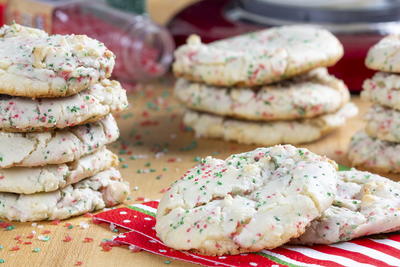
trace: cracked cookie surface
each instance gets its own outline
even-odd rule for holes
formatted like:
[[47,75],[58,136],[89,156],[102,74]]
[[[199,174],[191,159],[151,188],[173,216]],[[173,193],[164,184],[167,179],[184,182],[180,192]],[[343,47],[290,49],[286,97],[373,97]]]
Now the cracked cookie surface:
[[119,136],[119,131],[117,123],[111,114],[96,122],[51,132],[31,133],[20,133],[0,132],[0,168],[7,168],[19,166],[22,167],[33,167],[54,164],[59,164],[74,161],[90,153],[97,151],[107,144],[114,142]]
[[288,80],[282,82],[255,88],[239,88],[217,87],[199,83],[193,83],[184,79],[178,79],[175,85],[174,92],[176,97],[187,107],[199,111],[203,111],[222,116],[228,116],[241,119],[268,121],[298,119],[315,117],[319,115],[335,112],[346,103],[349,101],[350,97],[349,91],[343,82],[328,74],[326,69],[320,68]]
[[263,85],[286,79],[319,67],[333,66],[343,56],[343,47],[336,37],[324,29],[312,26],[296,25],[270,28],[266,30],[246,34],[206,44],[203,44],[198,36],[190,36],[186,44],[178,48],[175,53],[175,61],[173,65],[174,75],[193,81],[219,86],[252,86]]
[[0,94],[5,94],[15,96],[21,96],[34,98],[43,97],[62,97],[75,94],[98,82],[102,79],[110,77],[112,71],[115,63],[115,58],[112,52],[105,47],[104,44],[85,35],[49,35],[45,32],[41,30],[22,26],[17,24],[7,25],[0,28]]
[[257,251],[265,248],[270,249],[282,245],[290,239],[300,236],[304,231],[308,223],[323,213],[332,203],[336,189],[337,175],[335,163],[324,157],[315,154],[305,149],[299,149],[289,145],[266,148],[261,148],[245,153],[233,155],[224,160],[207,157],[197,166],[187,171],[181,179],[172,184],[161,200],[158,208],[156,228],[158,237],[167,245],[173,248],[181,250],[190,250],[209,255],[237,254],[243,252]]
[[67,186],[66,188],[52,192],[28,195],[7,193],[0,193],[0,218],[5,218],[12,221],[35,221],[48,220],[65,219],[108,207],[114,206],[125,201],[129,193],[129,183],[123,182],[120,173],[116,169],[111,168],[79,182],[75,184]]
[[75,161],[66,164],[52,165],[48,165],[40,167],[16,167],[5,169],[0,169],[0,192],[5,192],[25,194],[32,194],[40,192],[48,192],[57,190],[78,182],[97,173],[119,165],[118,157],[110,151],[104,148],[103,148],[91,154],[83,157]]
[[75,95],[69,97],[45,99],[33,99],[21,97],[12,97],[4,95],[0,95],[0,130],[11,132],[33,132],[64,128],[96,121],[111,113],[119,112],[128,106],[126,92],[121,86],[119,82],[106,79]]
[[367,235],[398,231],[400,228],[400,184],[381,176],[367,172],[355,170],[338,172],[339,177],[335,199],[331,207],[324,211],[321,217],[311,222],[304,234],[291,242],[297,244],[330,244],[348,240]]

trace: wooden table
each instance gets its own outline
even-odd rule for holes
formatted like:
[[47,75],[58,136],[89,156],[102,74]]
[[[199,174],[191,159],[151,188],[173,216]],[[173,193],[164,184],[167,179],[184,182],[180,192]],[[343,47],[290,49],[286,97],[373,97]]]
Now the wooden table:
[[[135,203],[136,198],[144,197],[150,199],[159,199],[161,195],[159,191],[181,176],[186,170],[195,164],[194,157],[203,157],[209,155],[224,158],[231,154],[253,149],[257,146],[241,145],[214,140],[199,140],[195,139],[192,132],[183,130],[180,123],[182,107],[171,96],[172,78],[164,78],[162,81],[138,88],[129,95],[131,107],[118,117],[122,135],[121,139],[111,149],[121,157],[121,170],[125,179],[131,183],[133,189],[129,203]],[[2,266],[72,266],[81,261],[86,266],[165,266],[167,258],[153,255],[145,252],[132,253],[125,247],[118,247],[109,252],[104,252],[99,245],[102,239],[112,237],[113,233],[104,226],[92,224],[89,218],[79,217],[53,225],[49,223],[41,223],[39,227],[35,227],[30,223],[14,223],[15,229],[10,231],[0,230],[0,245],[5,246],[0,251],[0,258],[6,261]],[[317,142],[303,146],[317,153],[326,155],[342,164],[348,164],[344,153],[351,135],[364,125],[360,118],[365,111],[368,104],[354,97],[354,101],[359,106],[361,111],[359,116],[349,121],[346,126]],[[25,237],[34,230],[39,234],[48,229],[51,239],[46,242],[38,240],[37,236],[31,240]],[[16,236],[21,236],[23,241],[29,241],[33,244],[17,244]],[[189,266],[191,265],[173,260],[170,266]],[[87,230],[79,227],[79,222],[89,222],[90,226]],[[88,243],[82,242],[85,237],[93,238],[94,242]],[[70,242],[62,242],[67,235],[73,238]],[[11,251],[16,244],[21,249],[17,251]],[[74,228],[65,227],[66,223],[70,223]],[[40,248],[40,252],[32,252],[36,248]]]

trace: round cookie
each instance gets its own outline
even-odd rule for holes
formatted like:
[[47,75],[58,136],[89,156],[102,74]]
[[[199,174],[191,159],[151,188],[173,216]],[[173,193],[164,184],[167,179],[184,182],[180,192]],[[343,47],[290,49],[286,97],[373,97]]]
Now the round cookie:
[[312,244],[330,244],[349,240],[367,235],[391,232],[400,230],[400,184],[378,175],[353,169],[350,171],[343,171],[338,173],[339,179],[335,199],[331,207],[324,211],[322,216],[311,222],[304,234],[297,239],[291,241],[290,243],[311,245]]
[[400,110],[400,75],[378,72],[370,79],[365,80],[363,84],[363,90],[361,94],[362,99],[370,101],[388,107]]
[[204,45],[198,36],[190,36],[186,44],[178,48],[175,53],[175,61],[173,65],[174,74],[179,77],[183,77],[189,80],[219,86],[251,86],[262,85],[286,79],[319,67],[333,66],[343,56],[343,47],[336,37],[326,30],[314,26],[296,25],[271,28],[266,30],[250,33]]
[[127,197],[129,193],[129,184],[122,181],[120,173],[116,170],[111,168],[84,180],[60,190],[52,192],[29,195],[6,193],[0,193],[0,218],[5,218],[11,221],[22,221],[20,222],[32,221],[65,219],[122,203]]
[[175,86],[174,92],[176,97],[189,108],[194,110],[207,112],[218,115],[250,120],[260,120],[264,121],[285,120],[316,117],[323,114],[335,112],[342,106],[349,101],[350,97],[349,91],[343,82],[328,74],[326,69],[321,68],[308,72],[309,73],[276,84],[263,86],[258,88],[222,88],[199,83],[193,83],[184,79],[178,79]]
[[375,172],[392,173],[400,173],[400,144],[391,142],[384,141],[368,136],[364,131],[359,131],[352,137],[349,145],[348,152],[348,159],[352,162],[352,166],[359,166],[364,168]]
[[112,52],[105,47],[103,43],[90,38],[85,35],[49,35],[41,30],[22,26],[17,24],[7,25],[0,28],[0,94],[29,97],[35,98],[40,97],[61,97],[75,94],[98,82],[102,79],[110,77],[112,71],[115,63],[115,58]]
[[88,154],[96,151],[104,146],[113,142],[119,137],[119,131],[117,123],[111,114],[99,121],[52,132],[32,133],[20,133],[0,132],[0,168],[7,168],[19,166],[24,167],[33,167],[54,164],[59,164],[74,161]]
[[388,35],[382,39],[376,44],[369,49],[365,62],[366,66],[371,69],[378,71],[400,73],[400,35]]
[[378,105],[373,105],[368,111],[365,118],[366,124],[365,130],[368,135],[372,137],[387,141],[400,143],[400,111],[388,108]]
[[80,181],[97,173],[110,168],[118,166],[119,161],[117,156],[107,149],[103,148],[103,149],[81,158],[73,162],[66,164],[52,165],[48,165],[41,167],[28,168],[24,167],[17,167],[5,169],[0,169],[0,192],[6,192],[24,194],[32,194],[40,192],[51,192],[66,187],[66,186]]
[[189,110],[184,114],[183,121],[185,125],[191,127],[198,137],[213,138],[220,138],[227,141],[233,141],[245,144],[254,144],[266,146],[288,143],[291,144],[298,144],[310,142],[317,140],[345,124],[346,120],[354,116],[358,113],[357,107],[352,103],[348,103],[337,112],[309,119],[288,121],[256,122],[237,120],[209,114]]
[[99,83],[93,85],[88,89],[70,97],[45,99],[32,99],[20,97],[13,97],[2,95],[0,97],[0,130],[10,132],[33,132],[64,128],[96,121],[111,113],[118,112],[124,109],[128,106],[126,92],[117,81],[103,80]]
[[281,245],[293,238],[300,236],[305,230],[306,226],[332,204],[335,195],[337,178],[336,164],[328,159],[310,152],[306,149],[300,149],[287,145],[267,148],[261,148],[245,153],[233,155],[224,160],[207,157],[197,166],[187,171],[181,179],[173,183],[161,200],[158,207],[156,229],[157,235],[167,246],[180,250],[189,250],[208,255],[238,254],[243,252],[258,251],[262,249],[271,249]]

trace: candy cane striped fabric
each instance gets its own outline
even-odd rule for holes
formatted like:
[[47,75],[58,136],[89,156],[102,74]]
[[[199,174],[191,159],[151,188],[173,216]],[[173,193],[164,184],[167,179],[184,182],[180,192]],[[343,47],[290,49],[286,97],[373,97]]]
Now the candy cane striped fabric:
[[158,204],[157,200],[144,203],[135,205],[125,208],[119,208],[106,211],[98,214],[94,216],[94,220],[112,224],[131,231],[119,235],[115,240],[123,244],[133,245],[151,253],[157,254],[176,259],[207,266],[230,266],[234,267],[239,266],[264,266],[288,266],[292,267],[305,266],[315,267],[320,266],[338,267],[343,266],[358,267],[385,266],[400,266],[400,233],[388,234],[379,239],[365,238],[355,240],[331,245],[318,245],[310,247],[300,246],[285,246],[272,250],[265,250],[255,253],[244,254],[231,256],[213,257],[174,250],[165,246],[156,236],[154,229],[156,210]]

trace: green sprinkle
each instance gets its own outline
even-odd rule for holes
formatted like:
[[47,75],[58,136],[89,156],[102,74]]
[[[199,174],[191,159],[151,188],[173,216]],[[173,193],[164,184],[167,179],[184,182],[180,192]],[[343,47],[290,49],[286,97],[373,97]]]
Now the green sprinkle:
[[193,161],[196,162],[200,162],[201,161],[201,157],[197,156],[195,157],[194,157]]
[[7,226],[5,229],[6,231],[10,231],[15,229],[15,226],[9,225],[11,226]]
[[164,264],[171,264],[171,261],[170,260],[166,260],[165,262],[164,260]]
[[122,164],[122,166],[120,167],[124,168],[128,168],[129,167],[128,164]]
[[0,264],[5,263],[5,260],[4,259],[0,259]]
[[37,253],[41,251],[41,249],[39,248],[34,248],[32,251],[32,252]]

